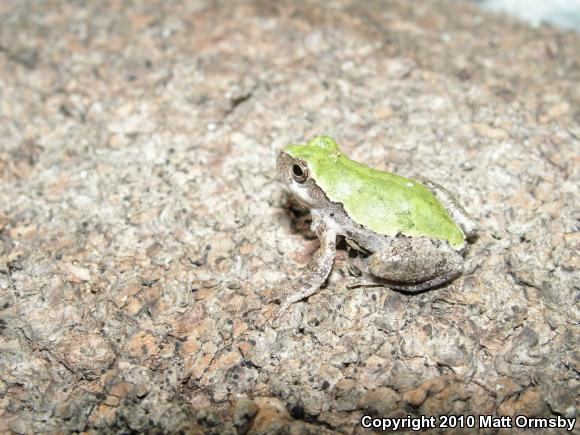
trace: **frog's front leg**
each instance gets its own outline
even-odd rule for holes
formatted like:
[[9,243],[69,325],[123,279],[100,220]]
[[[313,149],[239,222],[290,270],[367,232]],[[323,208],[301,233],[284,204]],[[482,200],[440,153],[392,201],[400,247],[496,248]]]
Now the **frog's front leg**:
[[388,246],[372,255],[368,260],[368,270],[371,275],[386,280],[388,286],[395,289],[413,292],[420,291],[435,287],[453,279],[463,272],[463,257],[445,242],[433,240],[426,238],[395,237]]
[[311,226],[317,235],[320,241],[320,247],[311,259],[305,268],[302,276],[294,283],[283,289],[280,307],[278,310],[278,318],[282,315],[289,306],[316,293],[322,284],[324,283],[330,272],[336,255],[336,240],[337,234],[332,222],[324,217],[324,215],[312,211],[313,221]]

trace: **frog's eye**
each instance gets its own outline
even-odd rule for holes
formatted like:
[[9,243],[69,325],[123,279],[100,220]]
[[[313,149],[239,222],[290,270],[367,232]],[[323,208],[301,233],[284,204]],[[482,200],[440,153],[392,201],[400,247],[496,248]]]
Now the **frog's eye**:
[[307,167],[298,163],[294,163],[292,167],[292,176],[295,181],[299,183],[302,183],[307,180],[308,176],[308,171]]

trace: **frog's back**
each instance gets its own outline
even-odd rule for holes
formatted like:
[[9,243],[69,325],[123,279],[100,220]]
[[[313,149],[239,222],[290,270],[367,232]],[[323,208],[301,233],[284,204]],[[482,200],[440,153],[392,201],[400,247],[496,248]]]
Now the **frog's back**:
[[408,236],[424,236],[447,241],[456,248],[461,248],[464,244],[465,238],[463,233],[440,202],[430,190],[418,181],[390,173],[369,168],[354,161],[339,153],[331,162],[324,165],[324,172],[313,170],[313,176],[318,185],[323,188],[330,200],[342,204],[348,214],[361,224],[379,234],[393,236],[399,233]]

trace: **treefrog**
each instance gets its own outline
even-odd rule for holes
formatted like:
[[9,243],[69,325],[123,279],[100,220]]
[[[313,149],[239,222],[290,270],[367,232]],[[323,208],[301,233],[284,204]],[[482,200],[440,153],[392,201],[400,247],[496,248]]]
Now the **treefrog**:
[[371,168],[348,158],[331,137],[317,136],[304,145],[288,145],[279,152],[277,159],[277,171],[279,176],[300,203],[311,209],[312,221],[311,227],[320,241],[320,247],[306,267],[306,271],[294,286],[281,290],[278,317],[292,304],[313,295],[325,281],[331,270],[336,253],[337,236],[343,236],[349,247],[357,253],[350,267],[373,284],[383,285],[398,290],[416,292],[435,287],[454,279],[462,273],[467,239],[477,233],[477,225],[451,193],[438,184],[423,178],[413,179]]

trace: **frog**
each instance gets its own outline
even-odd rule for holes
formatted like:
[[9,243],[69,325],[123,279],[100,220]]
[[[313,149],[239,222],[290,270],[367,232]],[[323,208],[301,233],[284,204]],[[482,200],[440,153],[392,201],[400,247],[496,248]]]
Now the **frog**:
[[401,292],[416,293],[439,287],[457,278],[463,273],[468,243],[477,234],[478,224],[459,202],[456,196],[440,185],[421,176],[410,178],[373,168],[353,160],[343,153],[335,140],[328,136],[316,136],[305,144],[289,144],[279,151],[276,162],[276,169],[279,178],[302,206],[309,209],[312,217],[311,228],[320,241],[320,246],[309,261],[300,277],[290,285],[282,287],[275,299],[279,303],[278,316],[282,315],[291,305],[308,298],[317,292],[327,279],[333,266],[337,251],[336,245],[339,237],[344,238],[349,251],[349,270],[367,285],[381,285]]

